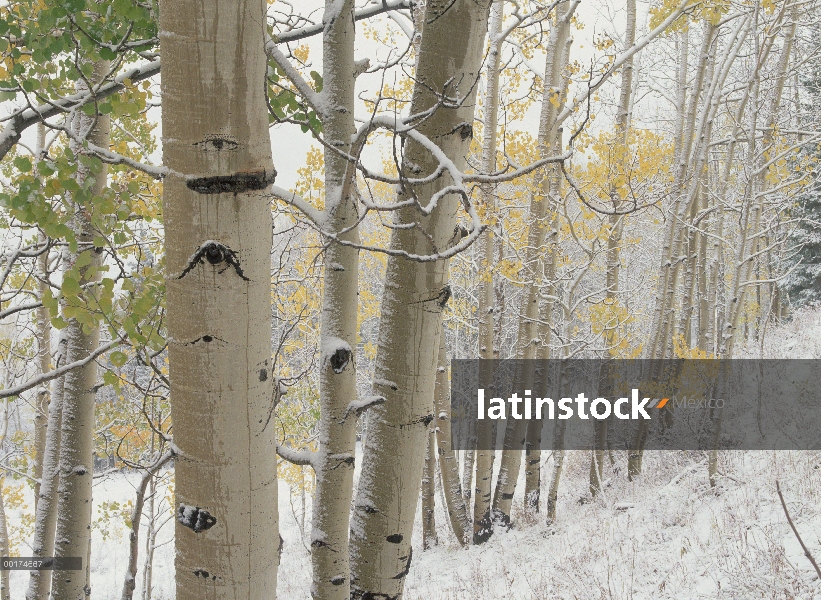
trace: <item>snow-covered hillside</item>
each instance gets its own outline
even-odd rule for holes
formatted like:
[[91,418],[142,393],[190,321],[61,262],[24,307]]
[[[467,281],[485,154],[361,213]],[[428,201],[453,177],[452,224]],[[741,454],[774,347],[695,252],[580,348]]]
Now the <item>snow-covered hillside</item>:
[[[550,526],[542,522],[517,526],[509,532],[497,532],[486,545],[461,550],[450,532],[439,494],[436,514],[440,546],[428,551],[421,550],[421,524],[417,518],[412,566],[407,582],[405,599],[477,600],[566,598],[583,600],[673,598],[802,599],[821,598],[821,582],[788,524],[775,487],[779,480],[790,514],[806,546],[821,561],[821,452],[759,452],[721,452],[718,486],[712,490],[708,484],[706,452],[648,452],[643,476],[632,484],[626,480],[625,457],[617,457],[615,467],[609,467],[604,493],[594,501],[586,501],[589,456],[583,452],[568,452],[560,491],[557,522]],[[302,509],[298,496],[291,500],[287,484],[280,483],[280,518],[284,545],[277,597],[287,600],[309,598],[310,560],[297,514]],[[92,598],[106,600],[120,598],[127,557],[127,530],[122,518],[100,523],[93,533]],[[802,312],[789,324],[769,332],[763,355],[769,358],[818,358],[821,354],[821,312]],[[157,537],[152,596],[155,600],[173,599],[173,522],[168,522]],[[95,520],[102,516],[100,507],[132,499],[139,475],[117,473],[101,479],[94,488]],[[12,600],[22,599],[29,575],[19,571],[11,573]],[[142,567],[145,554],[141,554],[136,598],[142,598]],[[10,511],[10,524],[19,524],[21,510]],[[747,356],[759,357],[760,348],[747,348]],[[311,531],[309,515],[304,530]]]

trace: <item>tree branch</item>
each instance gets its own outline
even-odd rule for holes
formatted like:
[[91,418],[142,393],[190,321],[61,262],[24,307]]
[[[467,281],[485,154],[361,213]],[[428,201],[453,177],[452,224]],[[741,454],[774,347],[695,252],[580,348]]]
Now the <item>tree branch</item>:
[[70,363],[42,374],[21,385],[6,389],[0,390],[0,398],[5,398],[13,396],[17,396],[26,391],[41,384],[63,375],[68,372],[76,368],[82,367],[106,352],[112,348],[124,343],[124,339],[120,338],[109,342],[100,347],[86,357],[77,361]]
[[780,485],[778,480],[776,480],[776,487],[786,518],[804,552],[805,556],[809,559],[817,574],[821,581],[821,570],[815,560],[811,553],[803,541],[799,533],[790,516],[782,493],[780,489]]

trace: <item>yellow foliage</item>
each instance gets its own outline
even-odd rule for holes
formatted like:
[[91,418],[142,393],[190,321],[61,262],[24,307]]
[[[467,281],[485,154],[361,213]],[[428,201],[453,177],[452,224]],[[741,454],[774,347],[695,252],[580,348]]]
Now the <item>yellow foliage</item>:
[[675,358],[686,359],[711,359],[716,357],[713,354],[695,347],[689,348],[683,335],[678,334],[673,337],[674,352]]
[[601,205],[642,206],[657,201],[671,178],[669,171],[673,148],[661,135],[645,129],[630,129],[627,134],[627,143],[623,142],[622,133],[618,131],[605,131],[595,137],[585,138],[585,145],[593,152],[587,166],[578,171],[578,178],[583,194],[591,200]]

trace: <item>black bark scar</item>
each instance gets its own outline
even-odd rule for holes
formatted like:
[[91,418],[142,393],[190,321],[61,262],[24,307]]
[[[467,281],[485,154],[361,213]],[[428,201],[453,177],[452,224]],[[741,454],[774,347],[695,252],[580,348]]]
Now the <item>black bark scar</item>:
[[[234,268],[235,272],[245,281],[251,281],[244,274],[235,252],[225,245],[215,241],[209,241],[200,246],[198,250],[192,257],[188,265],[176,279],[181,279],[191,271],[196,266],[200,264],[205,260],[210,264],[215,266],[223,262]],[[227,267],[218,273],[224,272],[228,267]]]
[[415,304],[435,301],[437,306],[441,309],[444,309],[452,295],[452,291],[450,285],[446,284],[439,292],[435,297],[429,298],[422,300],[409,303],[411,304]]
[[177,519],[182,525],[191,529],[196,533],[210,529],[218,520],[206,510],[199,507],[188,506],[180,504],[177,511]]
[[237,194],[246,192],[263,190],[275,181],[276,174],[275,170],[256,169],[254,170],[239,171],[228,175],[222,175],[192,178],[186,181],[186,185],[189,189],[202,194],[209,194],[230,193]]

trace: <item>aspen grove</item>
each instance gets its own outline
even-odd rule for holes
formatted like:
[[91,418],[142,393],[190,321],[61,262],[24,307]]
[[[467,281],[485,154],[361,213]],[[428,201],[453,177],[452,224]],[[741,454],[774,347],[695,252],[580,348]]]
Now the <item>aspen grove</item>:
[[[460,420],[451,391],[453,360],[509,361],[528,393],[541,385],[539,361],[707,361],[821,358],[821,0],[6,0],[0,4],[0,567],[0,600],[113,598],[387,600],[418,598],[821,598],[819,452],[726,450],[722,412],[710,409],[706,446],[698,450],[654,450],[650,421],[635,420],[623,445],[613,443],[613,423],[592,419],[587,449],[573,447],[565,420]],[[598,394],[616,396],[619,377],[603,366]],[[54,561],[53,567],[9,570],[4,560]],[[497,385],[493,372],[480,372],[481,402]],[[678,419],[672,403],[660,418],[663,432]]]

